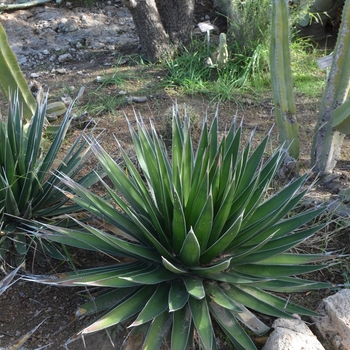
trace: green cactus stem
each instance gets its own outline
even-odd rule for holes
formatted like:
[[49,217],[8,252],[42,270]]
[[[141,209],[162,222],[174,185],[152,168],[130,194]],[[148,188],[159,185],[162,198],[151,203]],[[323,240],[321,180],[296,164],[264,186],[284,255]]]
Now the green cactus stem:
[[52,1],[50,0],[33,0],[35,1],[30,1],[25,3],[13,4],[9,4],[1,3],[0,6],[0,13],[1,11],[10,10],[25,9],[31,7],[32,7],[46,3]]
[[349,126],[345,127],[348,119],[346,115],[346,106],[338,109],[342,105],[350,98],[350,4],[350,0],[346,0],[344,5],[341,24],[335,49],[333,55],[333,60],[325,90],[323,95],[321,108],[315,133],[311,157],[315,172],[325,175],[332,173],[340,154],[342,144],[345,134],[349,132]]
[[28,122],[34,113],[36,105],[36,102],[21,71],[19,66],[15,55],[9,46],[6,33],[3,27],[0,22],[0,90],[8,101],[9,93],[12,93],[18,89],[19,98],[23,107],[23,116]]
[[272,0],[272,27],[271,34],[270,61],[271,77],[274,101],[276,121],[281,142],[284,143],[290,156],[297,160],[299,157],[299,149],[298,124],[295,115],[295,104],[293,95],[292,76],[291,67],[290,48],[288,14],[288,6],[286,0]]

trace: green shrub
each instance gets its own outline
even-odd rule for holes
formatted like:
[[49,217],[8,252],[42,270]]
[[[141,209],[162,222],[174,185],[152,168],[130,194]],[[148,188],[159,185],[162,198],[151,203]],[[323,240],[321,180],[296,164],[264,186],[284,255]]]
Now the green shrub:
[[132,343],[133,339],[143,339],[143,349],[157,349],[165,338],[170,339],[172,349],[184,349],[193,342],[195,328],[202,348],[209,350],[216,349],[215,335],[212,323],[213,318],[237,349],[248,350],[256,347],[246,332],[246,328],[260,335],[270,329],[259,320],[254,311],[278,317],[293,318],[292,314],[311,315],[316,313],[274,295],[270,292],[296,292],[331,287],[328,283],[316,282],[294,276],[327,267],[313,263],[334,257],[318,254],[311,255],[295,254],[288,251],[320,229],[322,225],[305,225],[323,212],[325,208],[321,207],[298,213],[292,211],[307,191],[304,187],[307,175],[293,181],[271,196],[269,186],[286,153],[280,148],[264,162],[268,135],[253,149],[253,135],[245,145],[241,144],[242,127],[234,122],[223,136],[218,130],[218,117],[210,124],[205,120],[195,152],[193,144],[189,119],[185,114],[183,121],[176,109],[173,116],[172,153],[168,154],[151,123],[149,130],[141,119],[137,121],[137,131],[129,125],[137,158],[136,166],[122,150],[124,162],[118,165],[95,140],[91,143],[92,150],[108,175],[111,185],[101,180],[111,199],[105,199],[93,193],[63,174],[59,178],[75,195],[68,194],[75,202],[100,219],[103,229],[81,223],[80,230],[49,225],[37,235],[48,240],[107,254],[118,259],[127,258],[122,263],[61,274],[49,278],[33,279],[40,282],[55,285],[108,287],[78,309],[76,316],[104,312],[98,320],[81,331],[82,336],[120,323],[127,323],[132,330],[124,345]]

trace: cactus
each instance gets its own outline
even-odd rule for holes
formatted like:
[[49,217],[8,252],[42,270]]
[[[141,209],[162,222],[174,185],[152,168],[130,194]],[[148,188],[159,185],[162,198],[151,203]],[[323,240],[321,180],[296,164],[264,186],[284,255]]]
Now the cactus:
[[270,54],[270,67],[275,109],[276,121],[281,141],[288,149],[289,155],[295,159],[298,159],[299,153],[298,124],[295,117],[295,106],[293,94],[290,51],[288,14],[288,6],[285,0],[272,0],[272,22]]
[[[35,6],[43,4],[48,2],[51,0],[33,0],[35,1],[31,1],[23,3],[15,4],[11,4],[1,3],[0,6],[0,11],[11,10],[24,9]],[[59,2],[57,1],[56,1],[57,3]]]
[[344,5],[341,24],[335,49],[333,55],[333,59],[331,68],[322,100],[322,103],[314,139],[311,158],[316,172],[326,175],[332,173],[340,154],[341,147],[345,134],[350,133],[350,106],[349,104],[350,90],[350,0],[346,0]]
[[23,107],[23,116],[25,120],[30,120],[35,111],[36,102],[24,78],[19,66],[15,55],[9,46],[6,33],[3,27],[0,22],[0,89],[7,99],[9,98],[9,93],[13,93],[18,88],[19,99]]

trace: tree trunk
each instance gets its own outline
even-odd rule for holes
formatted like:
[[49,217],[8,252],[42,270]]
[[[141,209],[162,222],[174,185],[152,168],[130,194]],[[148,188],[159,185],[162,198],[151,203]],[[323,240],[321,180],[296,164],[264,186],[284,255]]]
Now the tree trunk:
[[140,41],[142,51],[146,58],[153,62],[155,62],[171,56],[177,48],[190,42],[193,23],[194,4],[195,0],[123,0],[123,4],[129,9],[133,18]]

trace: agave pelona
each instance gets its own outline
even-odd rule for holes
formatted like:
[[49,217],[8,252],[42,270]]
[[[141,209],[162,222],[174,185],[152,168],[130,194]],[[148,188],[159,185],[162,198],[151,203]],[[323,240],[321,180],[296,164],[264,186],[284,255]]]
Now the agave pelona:
[[297,292],[328,287],[328,283],[311,281],[293,276],[314,271],[325,266],[313,262],[329,259],[325,254],[303,255],[286,252],[318,231],[321,226],[304,226],[323,212],[323,206],[299,213],[292,211],[307,191],[303,189],[308,175],[291,182],[274,194],[268,196],[269,186],[286,152],[281,147],[266,160],[265,149],[269,139],[269,134],[252,150],[253,136],[242,146],[242,125],[234,121],[227,132],[220,136],[217,115],[210,124],[205,118],[195,152],[188,117],[182,118],[174,107],[172,145],[169,155],[151,122],[149,129],[140,117],[137,121],[137,131],[129,124],[138,163],[133,164],[122,149],[123,161],[119,164],[106,153],[98,142],[91,141],[91,146],[100,163],[108,175],[112,186],[101,180],[110,198],[102,198],[85,189],[63,174],[60,179],[75,193],[73,200],[103,221],[105,227],[113,228],[111,232],[83,224],[81,231],[50,226],[39,234],[47,239],[94,251],[100,251],[112,256],[129,258],[124,263],[59,274],[48,279],[42,278],[40,282],[60,285],[109,287],[78,309],[77,315],[104,312],[99,319],[81,331],[83,335],[124,322],[131,329],[130,336],[124,345],[142,335],[142,349],[157,349],[165,339],[170,342],[173,350],[185,349],[193,343],[194,334],[198,334],[201,347],[208,350],[217,349],[213,321],[218,325],[237,349],[255,349],[255,345],[245,330],[249,329],[257,334],[264,334],[269,328],[256,317],[254,311],[274,316],[291,318],[293,314],[311,315],[315,313],[276,296],[272,292]]
[[[28,234],[25,224],[38,220],[65,224],[64,214],[81,211],[80,207],[74,203],[68,203],[68,199],[61,190],[68,190],[52,172],[57,171],[77,180],[80,184],[88,187],[98,180],[97,172],[91,171],[83,177],[80,171],[91,152],[82,132],[77,138],[60,162],[58,157],[72,118],[71,112],[73,103],[68,109],[51,141],[44,142],[46,125],[47,95],[44,99],[44,94],[41,90],[38,95],[35,112],[29,123],[24,120],[23,113],[22,100],[17,92],[10,97],[7,119],[0,117],[0,260],[4,259],[7,252],[13,243],[17,257],[20,262],[24,260],[30,246],[40,246],[39,242],[34,242],[34,236]],[[53,245],[48,245],[43,242],[43,247],[46,252],[57,257],[63,256]]]

